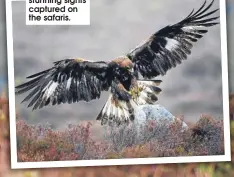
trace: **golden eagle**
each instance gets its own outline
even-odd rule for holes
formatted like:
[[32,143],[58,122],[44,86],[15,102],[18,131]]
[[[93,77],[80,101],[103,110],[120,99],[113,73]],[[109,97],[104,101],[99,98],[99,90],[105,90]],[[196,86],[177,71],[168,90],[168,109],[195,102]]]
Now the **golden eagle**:
[[65,59],[55,62],[51,68],[27,77],[30,80],[20,85],[16,86],[16,94],[21,94],[30,90],[29,94],[22,102],[31,100],[28,107],[33,106],[33,110],[39,108],[49,105],[58,105],[62,103],[74,103],[82,100],[88,102],[94,99],[100,98],[101,92],[110,90],[111,93],[96,120],[101,120],[102,125],[108,122],[113,122],[118,124],[127,123],[134,120],[134,109],[136,105],[149,104],[153,104],[158,100],[157,95],[162,91],[158,86],[162,80],[153,80],[153,78],[159,75],[165,75],[168,70],[184,61],[190,53],[194,43],[198,41],[207,32],[207,28],[220,23],[214,21],[220,16],[211,17],[218,9],[207,12],[211,7],[214,1],[206,6],[206,0],[203,4],[197,11],[193,10],[188,16],[176,24],[167,26],[153,34],[142,44],[132,50],[124,56],[121,56],[107,62],[103,61],[91,61],[80,58],[74,59]]

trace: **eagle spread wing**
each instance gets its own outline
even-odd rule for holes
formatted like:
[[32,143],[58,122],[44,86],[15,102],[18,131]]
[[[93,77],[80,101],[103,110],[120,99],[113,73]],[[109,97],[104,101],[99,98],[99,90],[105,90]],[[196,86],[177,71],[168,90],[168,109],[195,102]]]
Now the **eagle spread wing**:
[[32,99],[28,106],[29,107],[33,106],[33,109],[41,108],[51,103],[53,105],[64,103],[72,103],[77,102],[81,100],[89,101],[100,97],[101,91],[108,90],[109,86],[107,74],[108,72],[108,64],[104,62],[94,62],[84,61],[77,59],[66,59],[60,61],[54,62],[54,66],[49,69],[27,77],[30,81],[24,83],[16,87],[16,94],[20,94],[32,90],[26,98],[22,102]]
[[126,55],[134,62],[134,71],[136,76],[140,74],[145,78],[149,79],[155,77],[159,75],[165,75],[168,70],[185,60],[190,53],[194,43],[199,39],[202,38],[205,33],[207,33],[207,29],[202,29],[219,23],[213,21],[220,17],[210,17],[210,15],[214,14],[218,9],[208,12],[207,12],[210,8],[214,2],[214,0],[205,8],[206,0],[204,3],[196,12],[192,11],[186,18],[179,22],[171,26],[167,26],[150,36],[148,40],[131,51]]

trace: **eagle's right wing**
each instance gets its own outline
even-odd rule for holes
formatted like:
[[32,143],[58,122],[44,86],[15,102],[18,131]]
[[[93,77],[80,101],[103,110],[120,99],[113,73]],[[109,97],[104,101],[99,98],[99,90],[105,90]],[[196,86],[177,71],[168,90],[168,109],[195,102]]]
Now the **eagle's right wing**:
[[30,98],[31,100],[28,106],[29,107],[33,106],[33,110],[39,108],[41,108],[50,104],[54,105],[64,103],[71,103],[78,102],[82,100],[89,101],[100,97],[101,91],[108,90],[110,86],[110,73],[108,76],[109,67],[108,63],[102,61],[98,62],[93,62],[77,59],[67,59],[55,62],[54,61],[54,66],[49,69],[35,74],[28,77],[31,80],[24,83],[20,85],[16,86],[16,94],[21,94],[30,90],[32,91],[29,94],[22,102],[28,101]]
[[185,18],[179,22],[173,25],[167,26],[158,31],[149,37],[145,42],[134,49],[126,55],[134,62],[134,71],[136,75],[141,74],[145,78],[151,78],[155,77],[159,75],[165,75],[168,70],[176,66],[182,62],[182,60],[185,60],[190,53],[194,43],[198,41],[207,31],[207,27],[213,26],[218,24],[215,20],[220,18],[216,16],[212,17],[212,16],[218,9],[207,12],[213,4],[214,0],[205,8],[206,1],[198,10],[194,12],[194,10]]

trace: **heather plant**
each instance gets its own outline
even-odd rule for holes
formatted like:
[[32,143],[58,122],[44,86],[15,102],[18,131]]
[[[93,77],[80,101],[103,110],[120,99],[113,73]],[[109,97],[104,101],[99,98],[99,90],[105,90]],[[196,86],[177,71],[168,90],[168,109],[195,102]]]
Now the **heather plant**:
[[105,153],[108,152],[108,146],[104,143],[94,141],[90,136],[90,131],[91,123],[88,122],[86,125],[69,125],[65,131],[59,131],[51,129],[51,127],[47,125],[37,125],[39,126],[31,125],[27,125],[24,121],[20,120],[17,123],[17,141],[18,157],[18,161],[59,161],[63,160],[100,159],[105,158]]
[[106,140],[110,143],[112,148],[116,151],[119,152],[123,150],[124,148],[138,145],[142,145],[151,141],[156,141],[161,143],[165,142],[165,139],[169,142],[173,144],[174,139],[175,141],[174,135],[175,133],[178,137],[187,129],[182,126],[182,121],[176,118],[173,124],[171,120],[163,119],[164,118],[155,120],[149,119],[145,121],[140,121],[142,122],[136,121],[129,125],[122,125],[117,127],[115,126],[110,126],[106,129],[105,136]]
[[206,151],[208,151],[203,155],[212,155],[212,154],[216,155],[220,155],[224,153],[224,138],[223,121],[221,120],[216,120],[211,117],[212,116],[206,115],[202,115],[201,117],[194,127],[191,129],[192,133],[192,143],[190,143],[190,147],[194,152],[199,151],[199,149]]
[[74,152],[78,154],[80,159],[87,159],[85,160],[94,159],[102,159],[106,157],[104,156],[105,152],[107,152],[109,147],[108,146],[105,142],[97,142],[92,139],[90,129],[92,125],[93,124],[89,122],[88,121],[86,125],[75,125],[69,124],[67,130],[65,130],[65,136],[74,147]]
[[132,125],[122,125],[118,127],[112,126],[107,127],[106,130],[105,134],[105,138],[110,145],[111,148],[116,152],[120,152],[123,148],[130,147],[131,147],[137,144],[137,132],[136,128],[133,123]]
[[177,119],[173,123],[165,122],[161,124],[157,122],[150,120],[145,123],[140,125],[133,124],[118,126],[120,127],[110,126],[102,131],[106,131],[103,141],[97,142],[92,138],[91,129],[92,125],[89,121],[85,124],[77,125],[69,124],[65,131],[53,130],[49,124],[41,125],[27,125],[23,120],[17,120],[17,137],[18,161],[49,161],[72,160],[79,160],[119,158],[165,157],[168,156],[184,156],[207,155],[218,155],[224,153],[223,142],[223,127],[222,121],[218,121],[208,116],[201,116],[200,120],[191,128],[184,129],[182,126],[181,121]]
[[222,121],[218,121],[208,116],[201,116],[200,120],[191,128],[184,128],[182,125],[182,121],[178,119],[172,123],[168,121],[163,120],[157,121],[150,120],[144,123],[146,124],[128,126],[114,127],[110,127],[107,133],[106,137],[114,151],[109,156],[113,158],[114,157],[122,158],[127,157],[155,157],[178,156],[185,156],[208,155],[217,155],[224,154],[224,150],[223,145],[224,145],[223,136],[223,126]]

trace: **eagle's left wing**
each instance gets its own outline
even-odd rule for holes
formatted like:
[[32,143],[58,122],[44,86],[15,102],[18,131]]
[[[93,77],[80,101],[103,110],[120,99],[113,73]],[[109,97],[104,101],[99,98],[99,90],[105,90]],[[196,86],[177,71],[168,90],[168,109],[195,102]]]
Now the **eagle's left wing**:
[[55,105],[63,103],[73,103],[81,101],[81,100],[88,101],[99,98],[102,91],[109,89],[111,81],[111,74],[108,75],[109,67],[108,63],[103,61],[97,62],[92,62],[84,60],[78,59],[66,59],[60,61],[54,62],[54,66],[49,69],[35,74],[28,77],[27,78],[32,80],[30,80],[20,85],[16,86],[16,94],[21,94],[28,91],[32,91],[29,94],[22,102],[31,100],[28,106],[29,107],[33,106],[33,109],[41,108],[50,104]]
[[168,70],[185,60],[190,53],[194,43],[204,35],[208,31],[204,28],[219,24],[213,21],[220,17],[210,17],[210,15],[214,14],[218,9],[208,12],[214,1],[214,0],[205,8],[206,0],[204,3],[196,12],[192,11],[187,17],[178,23],[170,26],[167,26],[152,35],[148,40],[131,51],[127,55],[134,63],[134,71],[137,76],[139,72],[144,78],[151,78],[155,77],[159,75],[165,75]]

